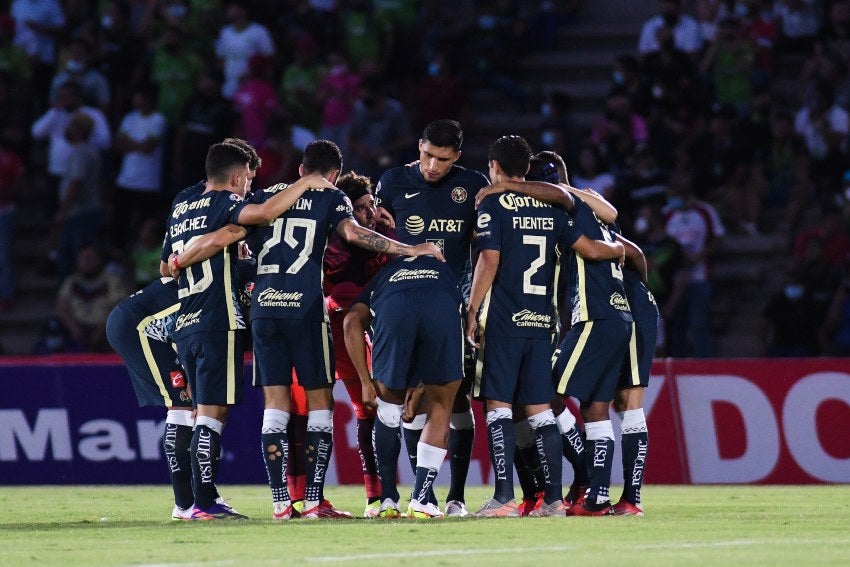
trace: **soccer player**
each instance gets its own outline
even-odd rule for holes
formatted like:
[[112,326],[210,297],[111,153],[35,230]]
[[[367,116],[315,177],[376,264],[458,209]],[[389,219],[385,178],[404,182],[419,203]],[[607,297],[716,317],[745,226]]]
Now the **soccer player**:
[[171,343],[171,335],[175,314],[179,308],[177,284],[173,279],[164,277],[155,281],[122,301],[110,312],[106,325],[106,332],[109,343],[125,362],[140,407],[147,406],[159,406],[167,408],[163,446],[174,495],[173,520],[188,520],[205,513],[194,508],[194,497],[192,492],[189,450],[194,422],[192,415],[192,400],[184,374]]
[[[612,508],[614,515],[644,515],[639,505],[643,476],[648,449],[648,434],[643,406],[643,394],[648,383],[657,337],[659,311],[654,298],[646,286],[647,274],[646,258],[640,248],[620,234],[615,222],[607,215],[611,212],[593,195],[584,190],[575,194],[590,205],[599,218],[605,218],[616,238],[625,247],[626,261],[623,277],[624,287],[634,322],[629,348],[623,362],[613,405],[621,421],[621,446],[624,480],[624,489],[620,500]],[[553,152],[540,152],[537,156],[542,162],[535,175],[536,180],[567,184],[566,168],[560,156]],[[559,414],[559,423],[565,430],[565,449],[571,462],[577,462],[581,453],[581,439],[575,426],[575,420],[569,410]],[[576,476],[577,480],[571,488],[571,502],[578,496],[577,489],[582,486],[584,477],[579,469]]]
[[[426,256],[413,259],[395,258],[370,283],[354,304],[345,319],[346,346],[362,383],[364,402],[377,404],[379,420],[393,420],[386,429],[392,433],[386,443],[382,442],[376,426],[375,443],[382,486],[381,517],[399,517],[399,497],[395,480],[400,439],[397,433],[405,392],[422,383],[427,404],[426,421],[416,448],[416,478],[407,513],[412,518],[440,518],[444,514],[435,503],[430,501],[432,485],[447,454],[451,411],[463,372],[463,335],[460,315],[462,302],[455,275],[446,264],[431,257]],[[372,320],[373,342],[372,374],[367,365],[364,330]],[[381,451],[395,451],[395,460],[381,458]]]
[[[240,331],[246,327],[236,293],[238,285],[234,242],[198,265],[190,267],[178,275],[180,307],[175,323],[174,337],[178,347],[178,354],[187,376],[197,410],[194,433],[191,444],[191,460],[194,506],[214,519],[241,516],[215,502],[215,481],[218,470],[216,463],[221,447],[221,435],[230,405],[238,403],[241,398],[242,352]],[[174,204],[170,215],[168,230],[163,246],[163,258],[168,257],[173,268],[181,268],[173,253],[178,254],[197,237],[239,221],[240,214],[258,222],[272,218],[283,211],[283,198],[263,208],[254,207],[249,211],[242,201],[251,179],[251,155],[244,149],[231,143],[219,143],[210,147],[206,159],[206,179],[204,192]],[[160,269],[164,276],[168,273],[168,265],[164,260]],[[320,185],[324,180],[314,175],[309,181]]]
[[[343,328],[344,318],[354,300],[373,276],[392,258],[383,252],[372,252],[349,244],[337,234],[333,234],[329,240],[323,262],[326,302],[334,348],[336,378],[344,383],[357,419],[357,442],[363,471],[367,502],[364,517],[376,517],[380,509],[380,485],[372,442],[372,433],[376,416],[375,409],[362,404],[361,383],[345,347]],[[371,181],[368,177],[350,171],[337,179],[336,185],[352,202],[354,219],[362,226],[392,237],[392,229],[377,223],[377,214]]]
[[[498,182],[481,190],[476,200],[478,205],[489,195],[510,190],[531,196],[541,201],[560,206],[572,213],[576,197],[588,205],[596,216],[605,223],[613,223],[617,217],[617,210],[596,192],[586,189],[582,190],[569,186],[565,163],[557,153],[545,151],[533,156],[525,182],[513,181]],[[587,489],[588,477],[583,437],[573,414],[567,409],[561,398],[557,397],[551,400],[561,434],[563,453],[573,468],[573,481],[565,500],[570,506],[581,497]],[[533,471],[539,468],[533,451],[522,451],[523,457],[516,462],[519,478],[524,484],[524,498],[519,507],[521,514],[526,515],[532,510],[541,508],[544,499],[529,491],[532,481]],[[562,285],[556,285],[555,307],[563,320],[564,310],[557,299],[562,292]],[[517,422],[517,441],[521,441],[520,433],[528,429],[527,423]],[[569,327],[569,320],[560,322],[562,327]]]
[[[475,219],[474,199],[479,190],[488,184],[486,178],[480,173],[465,169],[457,164],[461,156],[463,132],[457,121],[441,119],[427,125],[418,144],[419,160],[410,164],[388,170],[381,177],[376,189],[380,217],[392,222],[400,241],[411,244],[429,242],[437,244],[444,253],[448,265],[467,296],[470,278],[471,242]],[[450,450],[451,483],[446,500],[446,516],[467,516],[464,492],[474,438],[474,421],[468,397],[472,376],[472,367],[467,367],[466,378],[458,391],[458,397],[452,413]],[[403,429],[412,467],[416,468],[414,450],[426,418],[421,413],[410,423],[405,423]],[[384,427],[379,414],[376,429]],[[472,360],[471,353],[467,353],[467,363]],[[380,432],[379,435],[388,436],[391,432]]]
[[[235,216],[241,224],[257,224],[256,237],[260,250],[257,256],[257,278],[252,296],[251,317],[254,348],[254,384],[263,387],[265,402],[262,435],[265,461],[273,497],[273,518],[288,519],[294,516],[285,478],[286,464],[288,460],[286,430],[289,419],[292,368],[297,372],[299,383],[306,391],[309,412],[306,437],[307,483],[303,518],[347,518],[350,513],[337,510],[324,497],[324,480],[332,448],[332,391],[334,370],[331,355],[332,345],[322,293],[322,258],[329,235],[333,230],[349,242],[373,251],[409,256],[425,254],[442,255],[436,245],[425,243],[413,246],[394,241],[359,225],[353,218],[350,201],[332,185],[342,168],[342,157],[337,145],[324,139],[308,143],[300,169],[302,179],[319,178],[325,185],[300,186],[301,196],[290,210],[276,218],[255,220],[253,208],[291,193],[289,186],[279,184],[254,194],[251,202]],[[210,251],[218,248],[220,243],[199,240],[197,245],[174,257],[177,266],[186,266],[205,259]],[[232,241],[243,238],[247,232],[244,228],[234,227]]]
[[[552,331],[557,320],[552,304],[556,266],[556,246],[571,248],[588,260],[594,261],[618,258],[622,253],[622,246],[591,240],[578,231],[564,211],[530,197],[510,191],[482,201],[478,209],[476,242],[479,251],[467,317],[467,339],[477,347],[482,345],[483,373],[473,393],[484,399],[490,446],[490,455],[495,475],[495,494],[475,515],[485,517],[519,516],[514,494],[512,467],[516,444],[512,407],[521,408],[536,436],[536,446],[544,474],[545,490],[542,504],[528,515],[538,516],[560,515],[565,512],[561,480],[561,440],[550,402],[556,395],[551,381]],[[489,152],[490,179],[494,182],[521,182],[529,168],[531,149],[521,136],[503,136],[491,144]]]

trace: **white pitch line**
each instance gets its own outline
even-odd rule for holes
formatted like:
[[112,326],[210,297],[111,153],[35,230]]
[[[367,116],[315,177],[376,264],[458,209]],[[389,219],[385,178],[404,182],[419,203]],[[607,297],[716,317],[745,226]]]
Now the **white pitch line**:
[[555,546],[539,547],[520,548],[496,548],[484,549],[480,548],[419,551],[413,551],[385,553],[376,553],[336,556],[302,557],[301,560],[305,562],[324,563],[381,559],[395,559],[408,558],[412,556],[419,557],[464,556],[479,555],[488,555],[506,553],[539,552],[559,552],[575,550],[577,546]]

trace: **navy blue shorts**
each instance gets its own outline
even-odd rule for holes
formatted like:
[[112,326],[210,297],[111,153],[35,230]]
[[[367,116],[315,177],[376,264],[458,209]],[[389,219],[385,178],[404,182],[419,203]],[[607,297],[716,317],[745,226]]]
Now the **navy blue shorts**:
[[151,338],[145,334],[144,328],[152,321],[153,317],[146,318],[140,322],[120,309],[114,309],[109,315],[106,326],[107,336],[111,346],[122,357],[127,369],[140,407],[147,406],[170,407],[192,407],[192,401],[187,388],[188,382],[184,375],[182,382],[177,380],[173,383],[171,377],[171,372],[183,372],[171,343]]
[[308,390],[333,387],[335,369],[332,338],[328,324],[320,321],[307,321],[296,319],[255,319],[252,323],[254,362],[253,385],[258,386],[292,386],[292,368],[296,372],[299,385]]
[[373,339],[372,365],[373,377],[391,389],[400,390],[420,384],[443,384],[461,379],[464,374],[464,363],[463,336],[459,302],[448,293],[424,289],[413,289],[398,292],[376,299],[371,307],[375,315],[371,326]]
[[556,396],[551,377],[551,363],[553,348],[550,339],[539,339],[508,337],[485,337],[479,357],[483,356],[483,372],[479,383],[477,383],[473,393],[476,398],[493,400],[511,404],[525,405],[548,404]]
[[623,389],[637,387],[647,388],[648,384],[655,350],[658,330],[658,318],[639,320],[635,322],[629,344],[627,356],[624,360],[619,379],[618,388]]
[[574,397],[582,402],[609,402],[613,400],[623,360],[627,353],[632,330],[632,323],[617,319],[601,319],[577,323],[566,334],[553,355],[553,374],[557,393]]
[[184,366],[196,405],[233,405],[241,402],[244,376],[243,344],[244,339],[242,330],[234,331],[201,331],[184,337],[177,342],[179,356]]

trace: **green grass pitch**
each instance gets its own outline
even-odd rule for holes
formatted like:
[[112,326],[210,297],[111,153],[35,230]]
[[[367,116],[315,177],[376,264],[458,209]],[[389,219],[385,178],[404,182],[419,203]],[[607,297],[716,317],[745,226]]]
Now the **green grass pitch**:
[[[850,565],[850,486],[723,486],[683,487],[649,486],[644,491],[645,517],[417,520],[272,521],[269,490],[263,486],[224,486],[220,489],[236,509],[252,518],[248,520],[188,523],[170,521],[171,493],[167,486],[0,487],[0,565],[42,564],[100,566],[105,565],[271,565],[322,564],[539,565],[689,565]],[[363,503],[361,487],[329,487],[327,493],[337,506],[362,515]],[[490,489],[475,487],[466,492],[470,508],[476,509]],[[442,499],[446,488],[440,487],[437,495]]]

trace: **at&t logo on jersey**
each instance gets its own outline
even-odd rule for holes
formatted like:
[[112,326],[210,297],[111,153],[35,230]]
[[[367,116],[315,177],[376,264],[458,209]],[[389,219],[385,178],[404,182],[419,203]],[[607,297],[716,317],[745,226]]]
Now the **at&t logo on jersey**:
[[512,322],[519,327],[526,327],[551,328],[552,316],[548,314],[543,314],[534,312],[527,309],[524,309],[512,315]]
[[425,227],[425,222],[423,218],[417,215],[412,215],[406,219],[405,223],[405,227],[409,234],[414,235],[419,235],[424,231]]
[[301,300],[304,294],[300,292],[290,292],[280,291],[270,287],[260,292],[257,297],[258,304],[262,307],[290,307],[297,308],[301,306]]

